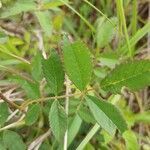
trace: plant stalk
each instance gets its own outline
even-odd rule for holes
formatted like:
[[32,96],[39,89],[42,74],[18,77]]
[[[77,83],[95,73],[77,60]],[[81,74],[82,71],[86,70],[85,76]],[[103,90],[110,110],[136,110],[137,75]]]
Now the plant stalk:
[[84,148],[91,139],[100,128],[100,126],[96,123],[86,136],[77,148],[76,150],[83,150]]
[[[67,76],[66,74],[66,96],[65,107],[65,111],[68,117],[69,109],[69,96],[68,96],[71,92],[70,85],[71,83],[68,77]],[[68,142],[68,127],[65,133],[64,140],[64,150],[67,150]]]

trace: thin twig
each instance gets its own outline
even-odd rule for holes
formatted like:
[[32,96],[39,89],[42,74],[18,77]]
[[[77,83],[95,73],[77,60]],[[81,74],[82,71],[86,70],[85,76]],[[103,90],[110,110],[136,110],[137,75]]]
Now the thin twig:
[[25,111],[20,108],[20,106],[9,100],[0,92],[0,98],[10,105],[12,107],[21,111],[25,113]]
[[[26,108],[27,106],[33,104],[33,103],[37,103],[44,102],[50,100],[57,100],[55,99],[59,100],[67,97],[65,96],[67,95],[60,95],[62,96],[58,96],[48,97],[42,98],[31,100],[27,100],[19,107],[22,109]],[[80,93],[69,94],[66,96],[71,97],[84,95],[83,94],[82,92],[78,92]],[[85,92],[84,93],[85,93],[89,91],[92,91],[94,89],[89,89]]]
[[[33,100],[25,101],[21,106],[22,109],[27,106],[31,104],[36,103],[42,102],[50,100],[54,100],[58,99],[56,100],[66,98],[66,95],[60,95],[62,96],[58,96],[48,97],[42,98]],[[68,97],[72,97],[80,95],[82,93],[78,93],[74,94],[69,94]]]
[[38,145],[39,147],[39,143],[40,144],[49,136],[50,136],[51,133],[49,129],[47,132],[40,136],[36,139],[29,145],[28,150],[34,150]]
[[15,128],[21,126],[25,124],[26,123],[22,120],[23,121],[18,121],[8,125],[2,128],[0,128],[0,132],[8,129]]

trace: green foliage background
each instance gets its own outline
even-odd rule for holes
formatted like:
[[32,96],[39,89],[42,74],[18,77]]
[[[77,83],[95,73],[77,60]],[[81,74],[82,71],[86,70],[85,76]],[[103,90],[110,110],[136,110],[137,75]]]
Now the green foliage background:
[[141,149],[146,150],[150,150],[150,86],[150,21],[148,20],[150,12],[150,2],[146,0],[69,0],[1,0],[0,3],[0,150],[14,150],[31,149],[47,150],[51,149],[88,150],[136,150]]

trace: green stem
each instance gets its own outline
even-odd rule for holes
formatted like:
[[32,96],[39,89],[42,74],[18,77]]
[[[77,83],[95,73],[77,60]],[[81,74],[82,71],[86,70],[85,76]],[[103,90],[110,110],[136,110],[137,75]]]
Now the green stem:
[[96,133],[100,128],[100,126],[96,123],[86,136],[77,148],[76,150],[83,150],[86,145]]
[[24,63],[29,64],[31,63],[25,59],[11,53],[2,45],[0,45],[0,52],[1,52],[16,59]]
[[129,40],[128,32],[127,29],[125,16],[124,11],[123,5],[123,1],[121,0],[116,0],[116,4],[117,4],[118,11],[120,18],[119,19],[122,23],[125,36],[127,44],[128,49],[128,53],[131,58],[132,56],[132,52]]

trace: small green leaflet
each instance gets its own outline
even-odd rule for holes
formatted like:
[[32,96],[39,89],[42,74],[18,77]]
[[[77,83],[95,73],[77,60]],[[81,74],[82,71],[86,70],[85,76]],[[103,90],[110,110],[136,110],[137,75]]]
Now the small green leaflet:
[[125,138],[126,146],[126,150],[139,150],[140,149],[139,146],[136,136],[134,132],[130,130],[128,130],[124,132],[123,135],[124,140]]
[[52,52],[51,56],[46,60],[44,58],[42,61],[42,68],[44,76],[45,77],[48,84],[51,89],[52,92],[56,95],[58,95],[61,90],[63,86],[64,80],[64,73],[60,58],[59,57],[57,53],[56,52]]
[[38,119],[40,114],[40,105],[38,104],[33,104],[29,106],[25,119],[25,121],[26,125],[30,126],[35,123]]
[[7,119],[9,114],[8,109],[8,107],[6,103],[0,103],[0,127],[3,126],[3,125]]
[[100,84],[101,88],[107,91],[114,93],[120,93],[122,88],[122,87],[126,87],[134,91],[138,90],[147,86],[150,85],[150,61],[148,60],[133,60],[135,61],[126,62],[128,63],[121,64],[118,66],[102,80]]
[[26,0],[22,1],[17,1],[11,8],[7,8],[7,10],[5,10],[2,14],[1,12],[0,18],[6,18],[11,16],[16,15],[20,13],[29,11],[37,9],[36,8],[36,4],[32,1],[28,2],[30,1],[24,1]]
[[67,116],[63,108],[59,103],[57,100],[55,100],[52,105],[50,110],[49,117],[50,126],[53,133],[56,139],[60,142],[62,142],[63,138],[65,134],[65,132],[67,128]]
[[42,77],[42,54],[39,52],[37,52],[37,53],[34,57],[31,64],[32,66],[31,65],[32,69],[32,73],[31,71],[32,76],[37,82],[41,81]]
[[51,36],[52,32],[52,17],[51,19],[50,15],[48,11],[36,11],[35,14],[43,30],[46,34],[47,36]]
[[114,35],[115,31],[115,28],[117,24],[117,18],[113,18],[109,19],[111,20],[111,24],[110,21],[106,20],[106,22],[104,17],[103,17],[98,20],[97,33],[97,43],[98,47],[102,48],[103,47],[107,46],[109,43],[113,38],[115,34]]
[[3,142],[5,147],[10,150],[26,150],[26,146],[23,141],[20,135],[13,131],[7,130],[5,132],[4,130],[3,137]]
[[77,41],[72,44],[70,44],[67,40],[66,42],[65,40],[63,49],[64,61],[64,65],[66,72],[70,79],[75,85],[81,91],[85,89],[87,85],[90,81],[92,72],[92,61],[91,61],[89,49],[87,48],[83,42],[79,41]]
[[105,101],[104,101],[92,96],[88,96],[87,95],[86,100],[91,111],[92,112],[95,119],[99,125],[103,128],[109,133],[110,133],[112,136],[115,132],[117,128],[122,134],[126,129],[127,131],[127,125],[122,115],[121,116],[121,112],[113,105],[112,104]]

